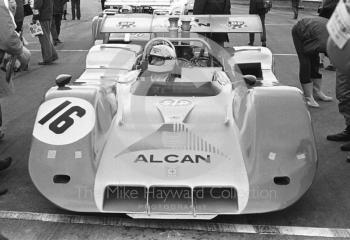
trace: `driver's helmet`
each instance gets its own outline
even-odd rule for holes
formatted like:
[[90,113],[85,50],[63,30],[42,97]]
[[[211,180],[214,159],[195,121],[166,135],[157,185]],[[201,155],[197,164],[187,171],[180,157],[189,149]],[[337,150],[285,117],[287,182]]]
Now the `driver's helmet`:
[[123,5],[121,9],[121,13],[132,13],[132,7],[128,5]]
[[152,47],[152,48],[149,55],[149,60],[148,69],[150,72],[163,73],[172,72],[176,64],[176,54],[174,49],[166,45],[156,45]]

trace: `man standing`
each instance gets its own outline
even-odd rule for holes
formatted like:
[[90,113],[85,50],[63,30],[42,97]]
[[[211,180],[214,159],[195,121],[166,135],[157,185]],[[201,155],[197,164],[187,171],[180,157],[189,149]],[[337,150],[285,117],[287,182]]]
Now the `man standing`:
[[[328,41],[327,50],[331,60],[336,67],[336,97],[339,101],[338,106],[339,112],[344,116],[346,128],[341,132],[336,134],[328,135],[327,139],[331,141],[338,141],[343,142],[350,141],[350,41],[348,38],[342,47],[338,46],[334,40],[338,36],[335,33],[331,34]],[[346,21],[344,16],[350,16],[350,5],[348,2],[346,6],[343,2],[339,2],[339,5],[336,10],[335,16],[332,16],[330,22],[332,24],[337,23],[340,25],[342,21]],[[343,34],[349,34],[350,30],[349,26],[345,24],[344,28],[340,28]],[[341,146],[341,151],[350,151],[350,142]],[[332,25],[327,29],[336,29],[337,26]],[[347,10],[347,15],[343,13]],[[343,14],[343,18],[339,17]],[[335,21],[333,20],[338,19]]]
[[[230,13],[231,5],[230,0],[195,0],[193,10],[193,14],[196,15],[204,15],[208,14],[213,15],[221,15],[219,14],[228,15],[232,13]],[[217,43],[222,46],[224,46],[224,42],[228,42],[229,41],[227,33],[213,33],[211,34],[206,34],[206,37],[210,38]]]
[[41,45],[41,49],[43,60],[42,62],[39,62],[39,65],[49,65],[51,64],[58,59],[58,56],[56,51],[51,41],[51,30],[50,32],[53,13],[53,0],[34,0],[33,15],[33,22],[39,21],[41,25],[43,32],[43,34],[39,36],[39,40]]
[[71,0],[71,4],[72,16],[72,21],[73,19],[74,21],[76,16],[79,21],[81,17],[80,8],[80,0]]
[[51,32],[54,46],[55,46],[59,43],[62,43],[60,39],[59,38],[60,31],[62,18],[64,6],[65,4],[68,0],[54,0],[53,5],[53,17],[51,25]]
[[105,0],[101,0],[101,2],[102,12],[105,8]]
[[[0,0],[0,63],[1,64],[5,52],[17,57],[21,64],[21,66],[25,67],[28,65],[30,57],[30,53],[23,45],[21,41],[17,32],[15,31],[16,25],[15,25],[13,13],[10,12],[9,8],[9,4],[8,0]],[[9,157],[0,160],[0,171],[7,169],[11,163],[11,157]],[[1,106],[0,108],[0,140],[4,138],[4,134],[1,130],[2,121],[2,117]],[[3,75],[4,73],[0,70],[0,76],[1,86],[8,84]],[[0,90],[0,96],[3,97],[6,95],[1,87]],[[0,189],[0,195],[1,195],[7,192],[7,189]]]
[[297,19],[298,17],[299,4],[300,0],[292,0],[292,7],[294,14],[294,19]]
[[[250,0],[249,10],[249,14],[258,14],[261,20],[262,24],[263,31],[261,35],[261,42],[263,47],[266,47],[266,37],[265,18],[266,12],[267,10],[264,5],[264,0]],[[248,45],[253,46],[254,44],[255,35],[254,33],[250,33],[249,36],[249,41]]]
[[324,94],[321,89],[322,83],[322,76],[319,72],[319,53],[326,53],[328,33],[326,26],[328,19],[320,17],[314,17],[312,18],[304,18],[298,21],[292,28],[292,35],[295,48],[298,56],[299,64],[299,77],[308,106],[313,107],[319,107],[319,104],[315,101],[314,96],[323,101],[332,101],[332,98]]

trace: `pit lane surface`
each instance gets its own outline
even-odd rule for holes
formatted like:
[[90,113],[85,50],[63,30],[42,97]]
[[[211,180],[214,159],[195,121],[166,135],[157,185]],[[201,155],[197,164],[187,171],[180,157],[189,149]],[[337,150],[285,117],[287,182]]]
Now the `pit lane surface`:
[[[45,199],[33,186],[28,173],[28,160],[32,131],[36,113],[44,93],[54,84],[54,80],[57,75],[63,73],[73,74],[73,80],[82,73],[84,69],[86,54],[91,45],[91,20],[98,12],[100,8],[99,1],[83,1],[82,6],[82,21],[63,21],[61,39],[65,43],[57,47],[60,58],[56,64],[49,66],[40,66],[36,63],[41,61],[40,46],[37,40],[26,34],[26,38],[30,43],[29,47],[32,51],[32,58],[29,72],[18,74],[15,80],[16,94],[3,100],[4,125],[6,129],[6,138],[1,142],[0,149],[1,157],[12,156],[14,162],[10,169],[0,173],[0,184],[9,188],[8,194],[0,197],[0,211],[10,211],[58,214],[73,214],[56,207]],[[232,216],[218,217],[210,223],[250,224],[255,225],[316,227],[327,228],[350,228],[350,200],[350,193],[348,185],[350,181],[350,164],[345,161],[347,154],[339,150],[340,144],[326,141],[325,136],[343,129],[344,125],[342,117],[338,112],[336,102],[330,103],[321,103],[321,109],[311,109],[319,158],[318,171],[314,182],[309,191],[297,203],[285,210],[273,213],[254,215]],[[275,55],[277,77],[283,84],[300,87],[298,80],[298,64],[291,38],[290,31],[295,22],[292,18],[292,12],[276,9],[267,15],[267,28],[268,46]],[[2,218],[0,213],[0,232],[11,239],[23,239],[26,232],[30,236],[28,228],[33,233],[46,228],[47,233],[39,237],[46,238],[52,234],[53,238],[66,238],[62,231],[66,231],[85,239],[83,231],[91,232],[99,226],[78,226],[65,223],[56,224],[52,223],[29,222]],[[198,239],[229,238],[228,233],[210,233],[206,234],[193,232],[180,232],[181,236],[170,232],[171,239],[188,238],[194,236]],[[168,231],[162,230],[149,230],[141,231],[138,227],[133,236],[144,235],[143,239],[152,238],[167,238]],[[335,80],[334,72],[323,71],[326,92],[334,96]],[[128,231],[122,227],[118,230],[110,226],[104,226],[99,229],[108,233],[118,231],[121,239],[132,238],[131,231],[123,237],[123,233]],[[248,43],[248,36],[231,35],[230,39],[233,44],[244,45]],[[247,6],[233,4],[232,13],[242,14],[249,12]],[[265,239],[254,235],[235,234],[236,239]],[[266,236],[267,239],[290,239],[288,236]],[[300,15],[312,15],[316,12],[304,11]],[[114,217],[125,219],[124,215],[114,215]],[[256,45],[260,42],[256,35]],[[36,234],[32,239],[38,239]]]

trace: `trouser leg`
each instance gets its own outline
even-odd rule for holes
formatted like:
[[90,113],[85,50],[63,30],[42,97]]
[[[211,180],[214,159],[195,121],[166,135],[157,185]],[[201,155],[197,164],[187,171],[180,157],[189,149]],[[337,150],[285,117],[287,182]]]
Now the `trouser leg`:
[[308,55],[304,53],[303,48],[303,43],[300,38],[299,33],[298,35],[297,25],[293,27],[292,32],[292,36],[294,45],[298,56],[299,64],[299,79],[302,84],[306,84],[311,82],[310,78],[311,76],[311,61]]
[[56,19],[54,14],[51,24],[51,29],[50,27],[52,38],[54,42],[58,40],[58,35],[56,27]]
[[51,32],[50,31],[51,25],[51,21],[42,21],[41,24],[43,32],[43,35],[39,36],[39,41],[41,45],[41,50],[44,63],[45,62],[49,62],[53,59],[57,57],[57,53],[52,43],[50,36]]
[[17,31],[18,33],[22,31],[23,23],[23,21],[18,21],[20,22],[16,22],[16,27],[17,25],[16,29],[16,33]]
[[261,42],[266,44],[266,34],[265,19],[265,13],[263,14],[259,14],[260,19],[261,19],[263,31],[261,35]]
[[71,6],[72,16],[72,20],[75,20],[75,16],[76,6],[76,0],[71,0]]
[[252,46],[255,40],[255,34],[253,33],[249,33],[249,44],[252,44]]
[[62,14],[58,14],[54,16],[55,20],[55,26],[57,34],[57,39],[59,38],[61,26],[62,16]]
[[350,126],[350,79],[347,75],[342,73],[337,70],[336,75],[336,98],[337,98],[339,102],[338,104],[339,112],[343,115],[345,120],[346,126]]
[[80,6],[80,0],[76,0],[76,5],[77,17],[78,21],[81,17]]

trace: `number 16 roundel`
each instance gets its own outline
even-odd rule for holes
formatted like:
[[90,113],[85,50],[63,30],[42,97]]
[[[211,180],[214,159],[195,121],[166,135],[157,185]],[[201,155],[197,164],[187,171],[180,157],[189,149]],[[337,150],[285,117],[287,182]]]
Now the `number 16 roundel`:
[[93,128],[95,124],[95,111],[92,105],[88,101],[78,98],[71,98],[60,98],[52,99],[43,103],[39,108],[33,132],[33,136],[42,142],[53,145],[63,145],[73,143],[85,137]]

